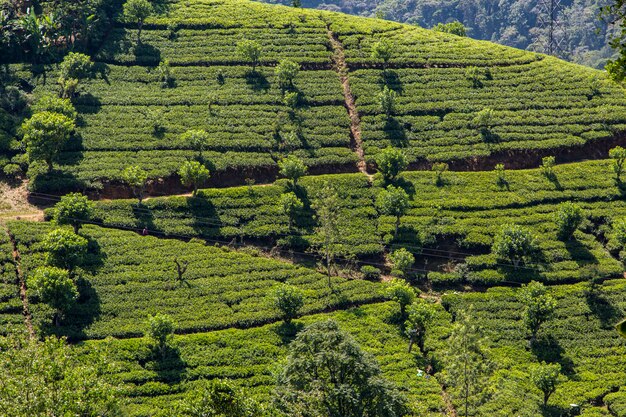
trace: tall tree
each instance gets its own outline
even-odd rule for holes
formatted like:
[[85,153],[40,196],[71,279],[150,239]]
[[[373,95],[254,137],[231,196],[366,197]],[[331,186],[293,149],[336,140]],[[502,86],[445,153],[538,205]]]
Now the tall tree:
[[325,184],[313,206],[316,212],[316,216],[318,225],[316,234],[320,240],[316,245],[317,251],[324,259],[327,271],[328,281],[329,288],[331,285],[331,272],[334,259],[339,250],[339,238],[340,234],[339,227],[339,218],[340,202],[338,194],[329,184]]
[[278,162],[280,174],[292,181],[292,185],[294,189],[297,187],[297,182],[300,178],[305,176],[307,172],[307,167],[301,159],[293,155],[291,155]]
[[494,242],[492,246],[492,253],[496,255],[499,259],[510,262],[517,268],[522,261],[531,261],[536,258],[540,249],[534,235],[526,229],[518,225],[512,224],[504,224],[494,238]]
[[288,284],[282,284],[273,289],[270,294],[270,300],[273,307],[280,312],[282,318],[286,324],[290,324],[292,320],[298,317],[302,308],[304,305],[304,296],[301,290],[298,288]]
[[541,283],[532,280],[529,284],[523,286],[519,291],[519,300],[524,307],[523,314],[524,323],[531,333],[530,344],[536,340],[537,334],[542,324],[551,318],[556,308],[557,304],[556,300],[549,294],[547,288]]
[[143,26],[145,19],[149,17],[153,12],[153,7],[151,3],[147,0],[127,0],[123,7],[124,16],[128,22],[136,23],[138,30],[137,40],[138,44],[141,44],[141,34]]
[[32,290],[42,301],[54,309],[54,314],[53,321],[56,326],[60,326],[60,321],[66,311],[72,307],[78,298],[78,291],[76,285],[69,275],[68,271],[55,267],[46,266],[37,268],[34,273],[28,280],[28,288]]
[[424,341],[427,329],[435,317],[435,309],[432,303],[421,301],[414,301],[408,308],[408,317],[405,323],[405,331],[409,339],[408,353],[411,352],[413,344],[417,343],[419,348],[422,353],[424,352]]
[[62,197],[58,203],[54,205],[53,216],[54,221],[59,225],[69,224],[73,226],[74,233],[78,233],[83,223],[88,222],[93,215],[94,205],[87,197],[79,193],[69,193]]
[[46,235],[42,241],[42,246],[46,253],[46,260],[49,265],[61,268],[66,269],[71,273],[75,268],[81,264],[87,252],[88,246],[88,241],[83,237],[67,229],[60,228],[51,231]]
[[197,195],[198,187],[205,182],[210,178],[210,173],[208,169],[198,161],[185,161],[180,168],[178,173],[180,177],[182,184],[187,187],[193,186],[193,191],[192,196],[194,197]]
[[147,325],[147,336],[153,340],[161,355],[165,354],[167,348],[167,344],[175,330],[175,324],[170,315],[158,313],[153,316],[148,316]]
[[107,374],[111,372],[110,354],[107,350],[105,342],[92,345],[87,356],[79,356],[76,349],[71,348],[64,339],[49,337],[41,341],[11,334],[7,336],[0,336],[0,374],[2,378],[0,385],[0,414],[4,416],[20,417],[69,416],[94,417],[120,417],[124,415],[118,399],[122,396],[120,389],[108,382]]
[[203,152],[207,149],[210,139],[209,134],[204,130],[196,129],[194,130],[189,130],[182,134],[180,138],[181,141],[184,146],[187,146],[194,150],[198,153],[198,160],[202,160],[203,156]]
[[74,121],[68,117],[62,114],[50,112],[36,113],[22,124],[22,129],[24,133],[24,142],[26,146],[26,151],[30,161],[43,161],[47,164],[48,172],[52,171],[53,167],[53,161],[61,150],[66,144],[75,128]]
[[448,342],[448,348],[445,361],[445,376],[448,384],[454,387],[455,394],[459,397],[463,405],[463,416],[468,417],[470,413],[470,408],[478,406],[481,402],[481,394],[486,384],[491,365],[485,350],[482,330],[467,311],[457,311],[457,319]]
[[395,217],[395,221],[394,238],[396,238],[399,230],[400,222],[401,218],[406,212],[410,206],[409,196],[402,188],[389,185],[386,189],[380,192],[377,197],[376,201],[378,209],[381,214],[390,215]]
[[546,406],[550,397],[556,390],[557,386],[560,382],[561,365],[559,363],[549,364],[543,362],[531,368],[530,376],[533,383],[543,394],[543,405]]
[[403,417],[408,411],[405,399],[392,384],[383,378],[379,366],[373,357],[365,353],[351,336],[340,329],[336,322],[330,320],[312,324],[303,330],[289,346],[289,353],[285,364],[278,376],[278,381],[274,397],[278,408],[288,415],[338,417]]
[[261,55],[261,47],[259,43],[255,41],[251,40],[243,40],[237,44],[236,51],[237,55],[242,59],[250,64],[253,72],[256,71],[256,68],[259,63]]
[[141,204],[143,200],[146,186],[147,184],[148,174],[141,167],[137,166],[128,166],[122,173],[122,180],[132,189],[133,193],[138,199],[139,204]]
[[378,153],[375,158],[378,168],[386,182],[392,182],[397,178],[399,174],[407,168],[408,164],[406,155],[402,150],[391,147],[387,147]]
[[385,286],[385,293],[386,297],[398,303],[400,307],[400,314],[403,321],[406,317],[406,307],[412,303],[413,303],[416,297],[416,292],[410,284],[403,279],[399,278],[394,278]]

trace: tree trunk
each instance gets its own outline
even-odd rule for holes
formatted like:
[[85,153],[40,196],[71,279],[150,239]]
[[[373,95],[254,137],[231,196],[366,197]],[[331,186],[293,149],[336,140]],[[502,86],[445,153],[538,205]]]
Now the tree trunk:
[[45,161],[47,164],[47,173],[49,173],[51,172],[53,168],[53,164],[51,159],[49,159]]
[[143,23],[143,21],[139,21],[138,24],[138,36],[137,40],[138,44],[141,44],[141,35]]
[[400,224],[400,216],[397,216],[395,226],[394,238],[397,238],[398,233]]
[[78,221],[74,221],[76,222],[73,222],[72,226],[73,226],[74,233],[77,234],[78,234],[79,229],[80,227],[80,223]]
[[550,393],[548,392],[544,392],[544,396],[543,403],[544,406],[548,406],[547,405],[550,395]]

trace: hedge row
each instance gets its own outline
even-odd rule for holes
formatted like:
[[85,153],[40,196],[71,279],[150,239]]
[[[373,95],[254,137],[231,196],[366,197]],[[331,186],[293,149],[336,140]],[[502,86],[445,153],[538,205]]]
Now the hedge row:
[[[81,297],[78,303],[67,315],[60,329],[50,329],[50,309],[29,293],[33,320],[41,331],[69,335],[72,339],[141,336],[147,314],[167,313],[176,321],[180,332],[198,332],[231,327],[250,327],[278,320],[278,313],[272,309],[267,300],[268,291],[280,282],[287,282],[303,289],[306,295],[305,313],[346,306],[352,303],[369,302],[381,299],[380,288],[372,282],[334,278],[330,289],[326,277],[310,269],[261,257],[205,245],[201,243],[156,238],[135,233],[88,226],[81,231],[90,241],[90,252],[82,268],[81,277],[78,281]],[[15,234],[22,257],[23,270],[27,278],[44,260],[39,241],[55,226],[47,223],[14,222],[9,224],[11,232]],[[176,281],[175,260],[190,263],[182,283]]]
[[[107,344],[111,359],[115,365],[116,373],[111,376],[113,380],[123,385],[123,389],[130,403],[128,413],[132,416],[155,416],[170,415],[177,401],[188,391],[194,388],[197,379],[227,378],[246,389],[251,396],[262,402],[268,402],[274,386],[273,372],[286,354],[288,337],[281,334],[281,326],[275,324],[252,329],[238,330],[234,329],[174,337],[167,359],[157,360],[148,339],[137,339],[84,342],[79,348],[84,352],[87,361],[94,345]],[[389,319],[398,309],[392,302],[367,306],[329,314],[308,316],[294,322],[298,327],[331,318],[339,322],[341,328],[351,333],[366,351],[374,355],[380,364],[385,377],[396,383],[407,396],[414,415],[434,417],[440,415],[444,407],[440,387],[434,378],[416,377],[416,367],[423,367],[424,361],[419,352],[407,353],[407,340],[401,336],[396,325],[389,323]],[[441,321],[445,320],[445,313],[441,313]]]
[[542,395],[530,381],[529,372],[531,365],[542,361],[560,363],[565,379],[550,399],[550,406],[556,409],[569,410],[572,404],[579,404],[584,416],[606,416],[599,409],[604,397],[613,398],[615,402],[608,401],[609,409],[619,416],[623,416],[623,405],[618,405],[616,396],[609,393],[623,387],[626,374],[626,346],[613,327],[615,323],[621,320],[626,303],[624,279],[605,283],[594,292],[590,292],[586,284],[568,285],[552,287],[549,291],[557,301],[555,316],[541,327],[537,340],[531,349],[528,348],[528,333],[524,326],[522,318],[523,307],[516,296],[518,290],[507,288],[493,288],[484,293],[461,294],[444,296],[443,303],[454,315],[458,310],[471,308],[474,320],[482,326],[486,334],[490,360],[497,364],[491,383],[498,386],[497,394],[481,407],[478,416],[508,416],[513,409],[520,415],[541,415]]
[[25,324],[22,314],[22,303],[20,297],[14,260],[12,255],[13,247],[4,228],[0,227],[0,334],[5,333],[10,327],[21,327]]

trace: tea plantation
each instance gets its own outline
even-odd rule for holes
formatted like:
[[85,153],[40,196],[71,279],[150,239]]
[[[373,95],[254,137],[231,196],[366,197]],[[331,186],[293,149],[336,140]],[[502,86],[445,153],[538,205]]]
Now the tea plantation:
[[[41,0],[33,10],[8,2],[0,6],[0,100],[0,181],[6,182],[0,207],[0,416],[265,417],[532,417],[626,417],[626,339],[626,282],[624,264],[626,257],[626,93],[605,73],[534,53],[388,21],[242,0],[132,0],[61,2]],[[89,52],[89,61],[68,51]]]
[[[178,138],[189,129],[203,129],[211,134],[205,157],[218,176],[213,182],[243,183],[245,178],[265,180],[276,178],[276,162],[287,153],[298,155],[316,173],[357,171],[359,141],[353,135],[356,127],[366,159],[371,165],[381,148],[391,145],[406,148],[410,162],[424,164],[433,161],[457,161],[521,150],[539,152],[580,147],[585,144],[608,140],[626,126],[625,93],[602,73],[541,55],[380,20],[360,19],[332,13],[259,4],[243,0],[197,1],[159,3],[156,13],[147,18],[138,44],[136,27],[119,17],[93,59],[96,63],[92,76],[80,82],[74,103],[80,115],[77,132],[58,158],[60,171],[35,183],[39,191],[96,188],[120,180],[124,167],[139,164],[153,179],[173,177],[192,150]],[[33,85],[35,98],[58,89],[54,67],[42,77],[37,68],[13,64],[11,70],[21,83]],[[287,106],[273,68],[283,59],[290,59],[302,67],[292,86],[300,98],[295,110]],[[260,48],[257,67],[252,69],[235,48],[244,40],[256,41]],[[396,94],[393,113],[385,115],[378,100],[385,85]],[[383,40],[394,47],[388,63],[372,58],[372,47]],[[486,126],[477,126],[475,118],[486,108],[493,112]],[[361,126],[352,126],[345,107],[354,104]],[[354,103],[347,102],[340,75],[344,76]],[[166,61],[169,74],[164,86],[159,65]]]

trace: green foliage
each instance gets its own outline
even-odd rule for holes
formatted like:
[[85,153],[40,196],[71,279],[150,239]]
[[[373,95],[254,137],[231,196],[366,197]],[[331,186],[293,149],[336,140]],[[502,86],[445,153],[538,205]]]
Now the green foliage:
[[376,157],[376,162],[379,170],[382,174],[385,181],[392,182],[397,178],[399,174],[407,168],[408,164],[406,154],[400,149],[388,147],[381,151]]
[[198,153],[198,158],[202,159],[204,150],[205,151],[210,143],[210,137],[208,133],[204,130],[196,129],[192,129],[194,130],[189,130],[182,134],[180,138],[181,143],[186,147],[189,147]]
[[461,22],[457,21],[446,23],[439,23],[432,27],[432,30],[440,32],[447,33],[463,37],[467,36],[467,31],[465,26]]
[[485,399],[481,394],[486,387],[487,381],[492,365],[488,358],[482,328],[476,324],[469,311],[459,311],[451,334],[447,342],[448,348],[445,357],[445,381],[454,388],[453,397],[462,403],[458,414],[468,417],[471,410],[475,410]]
[[570,202],[565,202],[559,205],[558,209],[554,215],[554,220],[557,227],[557,235],[560,240],[569,240],[584,220],[584,214],[582,208],[577,204]]
[[340,204],[339,197],[336,190],[330,185],[327,182],[322,189],[314,206],[317,213],[317,221],[318,225],[317,230],[318,240],[316,244],[317,253],[322,256],[326,265],[326,270],[328,278],[328,285],[331,286],[331,275],[333,262],[340,249],[338,245],[340,238],[339,222]]
[[186,161],[181,167],[178,173],[180,177],[182,184],[186,187],[193,187],[193,194],[194,198],[197,195],[198,187],[205,182],[210,178],[210,172],[204,165],[197,161]]
[[298,317],[304,304],[304,296],[301,290],[288,284],[282,284],[273,289],[270,295],[271,303],[276,310],[280,312],[281,317],[286,324],[292,323],[290,322]]
[[549,364],[542,362],[542,363],[534,366],[530,371],[531,380],[536,387],[544,393],[543,401],[543,405],[546,406],[551,395],[555,392],[560,380],[561,365],[559,363]]
[[157,71],[159,76],[159,80],[162,88],[169,88],[173,86],[175,79],[174,79],[170,63],[171,62],[167,59],[160,62],[157,68]]
[[252,399],[247,397],[243,391],[228,380],[213,380],[209,381],[204,379],[194,385],[178,407],[178,411],[183,415],[189,417],[205,417],[209,416],[240,417],[249,417],[257,415],[258,410],[258,406]]
[[395,250],[389,255],[392,265],[394,273],[402,276],[409,272],[415,261],[413,254],[404,248],[399,249]]
[[534,260],[537,256],[539,249],[536,239],[529,230],[515,224],[506,224],[501,227],[499,233],[495,236],[491,251],[500,259],[504,261],[511,262],[513,266],[518,267],[521,261],[530,262]]
[[483,70],[475,66],[468,66],[465,72],[465,78],[471,82],[473,88],[480,88],[484,86],[485,75]]
[[94,347],[88,359],[80,356],[62,339],[48,337],[41,341],[35,338],[27,339],[19,335],[0,336],[0,372],[2,376],[2,388],[0,392],[0,407],[4,416],[21,417],[29,417],[46,415],[95,417],[102,416],[120,417],[124,415],[120,406],[120,390],[109,383],[106,377],[109,367],[108,357],[110,353],[101,347]]
[[432,168],[431,169],[436,175],[436,183],[439,187],[440,186],[444,185],[443,173],[448,171],[449,167],[450,166],[446,163],[441,162],[437,162],[432,164]]
[[373,60],[382,61],[385,67],[386,67],[393,56],[393,52],[394,46],[388,39],[382,39],[372,45],[372,54],[371,56]]
[[524,305],[523,319],[525,324],[531,333],[531,343],[535,340],[541,325],[551,318],[557,306],[556,300],[549,294],[546,287],[541,283],[533,281],[528,284],[523,286],[520,290],[519,297],[520,302]]
[[40,267],[35,270],[32,276],[28,277],[28,288],[43,301],[55,310],[55,314],[54,321],[57,326],[59,325],[61,316],[74,305],[78,297],[78,291],[76,285],[69,275],[68,271],[55,267]]
[[289,59],[284,59],[279,62],[275,69],[275,73],[278,79],[278,81],[281,87],[293,87],[293,82],[300,70],[300,64]]
[[386,116],[388,119],[394,114],[395,110],[395,106],[397,95],[395,91],[391,89],[387,86],[385,86],[378,96],[378,99],[381,110]]
[[407,413],[406,400],[391,383],[382,378],[380,369],[374,358],[364,352],[352,337],[341,330],[335,321],[329,320],[312,324],[303,330],[290,345],[286,362],[279,374],[275,400],[278,408],[289,415],[317,415],[351,417],[369,416],[374,417],[400,417]]
[[387,188],[379,193],[376,199],[376,204],[380,213],[386,215],[394,216],[396,219],[394,236],[397,236],[400,224],[401,216],[405,214],[410,205],[409,196],[402,188],[389,185]]
[[494,120],[494,111],[490,108],[484,108],[476,114],[473,120],[473,124],[476,128],[480,129],[484,136],[484,132],[488,133],[493,126]]
[[50,112],[41,112],[34,115],[22,123],[22,129],[24,133],[24,141],[30,161],[44,161],[47,165],[49,173],[52,169],[54,159],[69,139],[75,127],[73,120],[64,115]]
[[386,285],[385,294],[387,298],[398,303],[400,307],[400,314],[403,321],[406,317],[406,307],[415,301],[416,292],[410,284],[403,279],[399,278],[394,278]]
[[153,316],[149,316],[146,323],[147,327],[147,335],[156,345],[161,353],[164,354],[168,342],[171,338],[175,329],[175,324],[172,318],[166,314],[157,313]]
[[364,278],[370,280],[376,280],[380,279],[381,271],[380,269],[370,265],[365,265],[361,267],[361,274],[362,272]]
[[289,192],[280,196],[279,205],[282,212],[288,216],[290,229],[293,227],[293,223],[299,212],[304,208],[304,204],[302,202],[295,193]]
[[32,113],[50,112],[64,115],[70,119],[75,121],[77,117],[77,113],[73,105],[69,99],[65,98],[60,98],[52,94],[47,93],[38,99],[36,103],[31,107]]
[[554,156],[548,156],[542,158],[542,163],[540,167],[542,172],[546,178],[551,179],[555,177],[554,171],[553,169],[556,164],[556,160]]
[[53,214],[54,221],[59,225],[71,224],[74,230],[74,234],[78,232],[83,223],[88,222],[92,218],[94,207],[94,203],[90,201],[87,197],[79,193],[70,193],[62,196],[59,202],[55,204]]
[[609,150],[609,156],[612,160],[612,167],[615,174],[618,180],[619,180],[623,171],[624,163],[626,160],[626,149],[618,146]]
[[494,168],[494,172],[496,173],[496,184],[501,187],[506,186],[508,182],[506,176],[506,174],[505,165],[500,163],[501,164],[496,164]]
[[64,79],[77,79],[79,80],[88,76],[92,70],[93,64],[90,57],[82,53],[70,52],[65,56],[63,60],[59,65],[59,69],[60,77]]
[[307,174],[307,167],[301,159],[294,155],[290,155],[283,159],[278,163],[281,175],[291,180],[292,182],[293,188],[296,188],[298,180],[303,177]]
[[613,234],[615,238],[622,247],[626,246],[626,219],[622,218],[623,219],[618,219],[613,222],[612,225]]
[[132,23],[136,23],[138,28],[137,42],[140,44],[141,42],[141,33],[145,19],[149,17],[154,11],[152,4],[147,0],[126,0],[123,6],[124,17],[126,21]]
[[141,167],[137,166],[128,166],[122,173],[122,179],[128,186],[132,188],[134,194],[138,199],[140,205],[144,197],[145,189],[147,183],[148,175]]
[[80,265],[87,252],[88,246],[88,240],[67,229],[55,229],[46,235],[42,243],[42,247],[47,253],[46,260],[49,265],[58,267],[70,271],[74,271],[75,267]]
[[250,64],[252,66],[252,70],[255,71],[256,67],[259,63],[261,56],[261,47],[259,43],[253,40],[243,40],[237,44],[236,52],[239,57]]
[[411,352],[413,344],[417,343],[420,350],[422,353],[424,350],[424,342],[427,329],[432,323],[436,314],[434,305],[428,302],[415,301],[408,307],[408,316],[404,325],[406,334],[409,338],[409,343],[408,352]]

